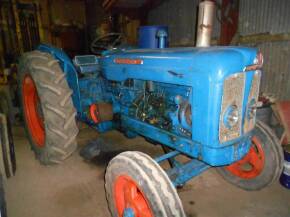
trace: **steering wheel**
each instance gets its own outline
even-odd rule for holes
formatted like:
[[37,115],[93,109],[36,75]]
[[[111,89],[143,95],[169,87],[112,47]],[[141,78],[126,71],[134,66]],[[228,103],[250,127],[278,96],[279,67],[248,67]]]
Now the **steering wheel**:
[[97,55],[101,55],[102,52],[106,50],[112,49],[121,44],[123,36],[121,33],[108,33],[93,40],[90,46],[91,52]]

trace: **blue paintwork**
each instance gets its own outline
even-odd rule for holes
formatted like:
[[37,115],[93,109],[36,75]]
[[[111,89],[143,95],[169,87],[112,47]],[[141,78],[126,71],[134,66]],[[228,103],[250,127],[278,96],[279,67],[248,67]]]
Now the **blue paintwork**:
[[[249,144],[241,142],[250,136],[245,135],[237,140],[220,144],[218,137],[218,130],[224,79],[231,74],[243,71],[244,67],[252,64],[257,52],[256,49],[236,47],[212,47],[208,48],[179,48],[157,49],[139,49],[119,52],[108,54],[100,60],[101,67],[105,78],[109,80],[119,81],[123,81],[129,78],[147,80],[170,84],[180,85],[192,90],[190,102],[192,107],[192,126],[191,131],[192,137],[191,139],[195,146],[201,146],[204,150],[200,152],[204,159],[208,159],[207,163],[215,162],[215,166],[218,162],[225,163],[230,163],[234,160],[238,159],[248,151]],[[115,64],[113,60],[117,58],[142,59],[144,64],[138,65]],[[251,82],[253,76],[253,72],[247,72],[246,77],[245,100],[248,96]],[[230,155],[235,151],[233,150],[238,150],[242,152],[236,159],[231,159]],[[234,147],[228,147],[238,142],[239,144]],[[194,150],[190,156],[196,157]],[[224,159],[213,159],[218,157],[227,157]],[[243,108],[243,113],[245,112],[246,104]],[[140,128],[135,127],[138,132]],[[226,149],[233,149],[230,152]],[[150,135],[142,135],[150,137]],[[185,154],[188,151],[184,150]],[[176,74],[170,73],[175,72]]]
[[[167,34],[168,30],[168,27],[166,26],[141,26],[138,31],[138,47],[141,48],[157,48],[158,46],[158,38],[156,37],[159,30],[162,30],[166,32]],[[167,46],[168,42],[166,39],[166,44]]]
[[[66,75],[69,87],[73,90],[72,99],[75,107],[77,111],[77,118],[87,123],[101,132],[104,132],[113,128],[113,123],[109,122],[102,123],[97,125],[91,121],[88,117],[88,106],[95,102],[103,99],[103,97],[96,93],[102,93],[104,88],[103,86],[103,82],[99,80],[99,71],[98,58],[95,58],[95,64],[87,64],[74,65],[73,61],[69,58],[63,50],[56,48],[52,46],[41,44],[37,49],[41,51],[46,52],[50,54],[58,60],[63,71]],[[87,73],[89,75],[86,77],[80,77],[78,73]]]
[[174,151],[170,152],[154,159],[157,163],[160,163],[164,161],[174,157],[180,154],[180,152],[178,151]]
[[161,29],[161,31],[160,29],[157,33],[158,43],[158,48],[163,49],[166,47],[166,40],[168,35],[166,31]]
[[290,151],[285,149],[284,150],[284,168],[282,173],[280,177],[280,183],[285,187],[289,189],[290,189]]
[[175,186],[181,186],[194,177],[200,174],[212,166],[206,164],[203,162],[196,159],[194,159],[189,162],[180,166],[177,166],[167,171],[166,170],[167,174]]
[[138,134],[151,139],[155,141],[162,141],[162,145],[163,144],[178,151],[191,157],[197,158],[213,166],[226,165],[234,162],[242,158],[248,151],[250,144],[250,134],[236,140],[232,141],[234,145],[229,145],[222,147],[216,148],[203,145],[193,141],[191,139],[178,136],[174,134],[158,128],[152,126],[140,121],[135,120],[129,117],[123,116],[122,119],[122,127],[138,133]]
[[135,216],[134,212],[132,208],[126,208],[123,213],[123,217],[135,217]]
[[160,163],[166,160],[170,161],[172,163],[171,166],[173,165],[173,167],[172,168],[167,170],[167,174],[171,180],[175,187],[176,186],[181,186],[194,177],[198,175],[209,168],[210,168],[210,165],[206,164],[199,160],[195,159],[194,159],[187,163],[182,163],[173,158],[181,154],[180,153],[179,151],[172,151],[170,152],[165,154],[154,159],[157,163]]
[[280,181],[281,185],[288,189],[290,189],[290,175],[285,174],[287,173],[282,173],[280,177]]
[[[77,66],[59,49],[41,45],[38,49],[52,54],[55,58],[60,60],[60,64],[67,76],[68,83],[73,91],[73,101],[78,113],[78,118],[86,122],[101,132],[113,129],[120,130],[130,137],[140,135],[171,148],[176,151],[196,159],[189,164],[184,166],[176,167],[175,172],[181,173],[176,183],[182,183],[206,169],[208,165],[215,166],[227,165],[242,158],[249,150],[252,131],[246,134],[242,132],[239,138],[224,143],[220,143],[218,134],[219,130],[219,122],[223,92],[223,85],[225,78],[234,73],[242,72],[245,67],[252,64],[257,53],[256,49],[240,47],[181,48],[113,50],[104,52],[102,57],[96,58],[96,62],[87,65]],[[162,95],[165,100],[160,106],[160,111],[150,110],[146,113],[154,120],[154,116],[160,117],[159,112],[163,114],[162,118],[156,122],[151,123],[137,116],[139,109],[145,107],[150,100],[150,96],[143,96],[142,92],[147,84],[146,81],[150,81],[149,85],[153,84],[153,93],[159,93],[155,97]],[[92,103],[105,102],[113,104],[113,112],[118,116],[114,120],[95,125],[88,116],[88,108]],[[244,121],[247,101],[254,72],[246,72],[246,82],[242,112]],[[181,118],[177,115],[184,101],[191,105],[191,116],[192,124],[189,125],[183,114]],[[116,59],[142,60],[142,64],[115,64]],[[139,103],[138,98],[144,101],[145,104]],[[169,119],[172,125],[165,125]],[[131,86],[130,80],[135,81]],[[137,102],[138,106],[134,107]]]

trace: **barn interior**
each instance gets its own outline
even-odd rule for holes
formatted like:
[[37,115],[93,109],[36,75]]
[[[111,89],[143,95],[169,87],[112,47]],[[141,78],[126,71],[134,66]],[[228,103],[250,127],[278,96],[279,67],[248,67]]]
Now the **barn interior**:
[[[290,1],[284,0],[0,0],[0,213],[0,217],[170,217],[176,216],[199,217],[290,217]],[[227,100],[232,102],[228,107],[223,102]]]

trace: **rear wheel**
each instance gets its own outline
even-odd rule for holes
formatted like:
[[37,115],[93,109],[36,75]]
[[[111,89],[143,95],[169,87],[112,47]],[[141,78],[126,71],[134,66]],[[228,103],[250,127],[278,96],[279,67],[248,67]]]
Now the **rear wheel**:
[[9,86],[7,85],[3,85],[0,90],[0,112],[6,115],[10,124],[14,124],[15,122],[15,114],[13,106],[12,99],[10,92]]
[[0,159],[3,159],[0,163],[0,171],[4,176],[4,178],[8,178],[14,175],[16,171],[16,160],[14,146],[13,140],[11,127],[8,119],[5,114],[0,113]]
[[220,168],[218,169],[219,173],[223,176],[225,180],[243,189],[248,190],[258,190],[263,188],[269,185],[278,179],[282,171],[283,165],[283,151],[281,146],[277,138],[271,129],[262,122],[258,122],[256,127],[254,130],[254,134],[252,138],[252,144],[248,153],[240,160],[226,167]]
[[4,186],[2,174],[0,174],[0,217],[7,217],[7,213],[6,202],[5,195]]
[[65,76],[58,63],[52,56],[46,53],[38,51],[33,51],[23,55],[20,60],[19,69],[19,96],[21,96],[22,108],[27,134],[30,141],[31,146],[40,162],[44,164],[51,164],[58,163],[70,156],[77,146],[76,139],[78,131],[75,119],[76,112],[72,102],[71,96],[72,92],[67,83]]
[[106,181],[105,187],[110,210],[113,217],[127,217],[131,216],[136,217],[184,217],[185,215],[180,199],[175,188],[162,168],[151,158],[147,155],[140,152],[123,152],[110,161],[106,171],[105,181]]

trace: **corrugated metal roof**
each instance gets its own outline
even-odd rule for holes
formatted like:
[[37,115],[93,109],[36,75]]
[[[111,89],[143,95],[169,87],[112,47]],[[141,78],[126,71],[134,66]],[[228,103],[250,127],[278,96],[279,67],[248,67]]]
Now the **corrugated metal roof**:
[[263,53],[264,59],[263,75],[262,76],[261,91],[268,94],[272,94],[279,99],[283,100],[290,99],[290,45],[290,41],[285,42],[280,42],[262,43],[255,46]]
[[[240,0],[239,34],[244,35],[248,35],[260,33],[269,33],[274,34],[290,32],[290,0]],[[170,39],[173,44],[186,44],[186,42],[194,42],[195,38],[197,13],[197,8],[200,0],[168,0],[150,12],[148,23],[154,25],[168,25],[169,29]],[[220,34],[220,23],[215,18],[213,37],[218,37]],[[218,0],[219,5],[222,0]]]
[[290,32],[290,0],[240,0],[240,7],[239,14],[240,12],[239,23],[239,30],[241,35],[247,35],[259,33],[269,33],[273,34],[278,33]]
[[[239,31],[240,35],[250,35],[262,33],[268,33],[273,34],[286,33],[290,32],[290,0],[241,0],[240,4]],[[283,41],[279,42],[268,42],[257,44],[252,44],[248,46],[258,47],[264,55],[264,72],[262,78],[262,82],[261,91],[266,93],[273,94],[280,99],[290,99],[290,41]]]
[[[195,43],[196,28],[198,5],[201,0],[170,0],[166,1],[158,7],[150,11],[149,16],[149,25],[167,25],[169,28],[169,39],[171,45],[194,45]],[[220,33],[220,25],[216,19],[214,24],[213,37],[218,37]]]

